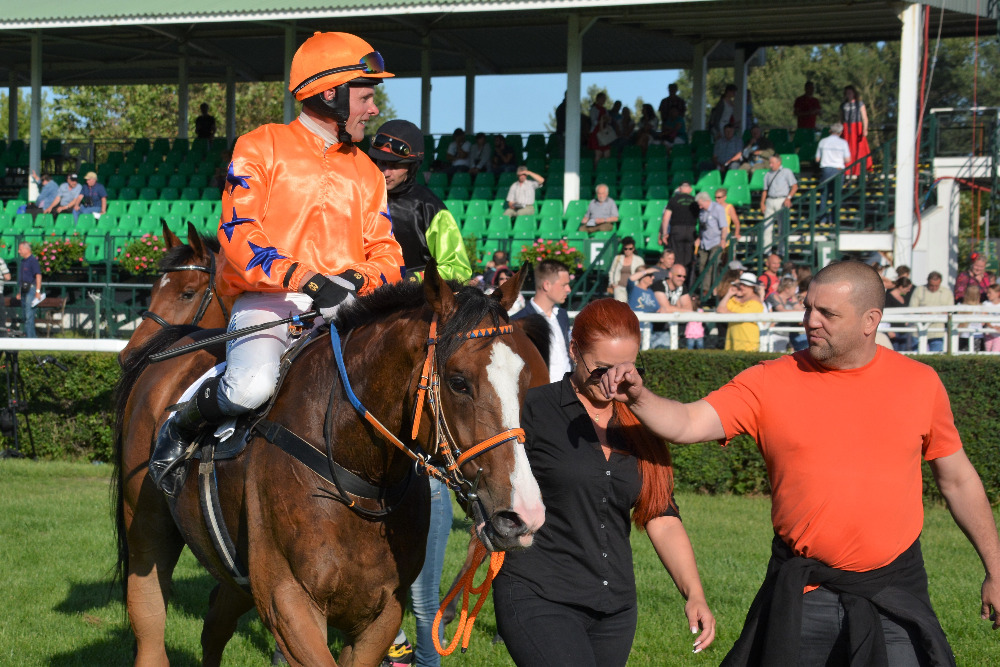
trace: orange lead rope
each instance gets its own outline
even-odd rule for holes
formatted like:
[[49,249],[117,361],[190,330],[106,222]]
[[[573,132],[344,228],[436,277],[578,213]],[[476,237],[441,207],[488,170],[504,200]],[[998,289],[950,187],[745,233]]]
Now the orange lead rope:
[[[453,652],[461,638],[463,654],[467,651],[472,628],[476,618],[491,588],[492,581],[501,568],[505,556],[504,552],[494,552],[490,554],[490,560],[484,581],[478,586],[473,585],[474,576],[487,552],[482,543],[477,538],[475,547],[473,561],[474,565],[468,569],[459,582],[445,598],[435,616],[432,628],[433,639],[435,648],[440,655],[447,656]],[[445,609],[460,590],[463,594],[461,610],[455,635],[447,647],[442,649],[439,631],[440,624]],[[480,595],[470,615],[468,611],[470,593]]]

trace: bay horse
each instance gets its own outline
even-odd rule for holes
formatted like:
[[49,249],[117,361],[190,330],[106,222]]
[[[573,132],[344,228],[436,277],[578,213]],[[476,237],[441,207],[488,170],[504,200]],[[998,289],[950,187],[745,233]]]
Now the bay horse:
[[207,328],[226,327],[235,297],[219,295],[216,284],[217,269],[223,261],[218,241],[214,238],[202,237],[192,223],[188,222],[188,240],[186,244],[162,222],[163,239],[168,251],[158,265],[163,275],[153,284],[149,308],[142,313],[142,322],[137,326],[125,347],[119,354],[119,363],[124,366],[131,354],[159,330],[167,326],[185,324]]
[[[375,667],[381,662],[401,623],[407,591],[422,566],[429,515],[429,488],[423,476],[404,486],[414,470],[413,460],[385,441],[347,402],[345,385],[336,372],[331,340],[322,337],[302,348],[266,418],[285,427],[358,477],[385,491],[405,488],[382,517],[353,511],[337,489],[256,432],[238,457],[216,463],[215,473],[224,521],[238,558],[249,574],[249,593],[238,584],[213,547],[199,506],[197,485],[189,481],[178,496],[173,512],[146,472],[155,435],[182,390],[224,357],[222,350],[206,349],[150,366],[148,354],[205,336],[189,327],[163,329],[131,355],[118,388],[114,482],[119,574],[122,578],[126,607],[137,642],[136,665],[167,665],[164,632],[171,574],[185,543],[220,583],[212,593],[202,635],[203,664],[217,665],[241,615],[255,607],[291,665],[337,665],[327,645],[327,626],[340,629],[347,639],[338,664]],[[520,406],[529,385],[548,375],[543,360],[525,333],[507,325],[506,309],[518,294],[524,271],[490,297],[470,286],[455,293],[430,264],[423,283],[389,284],[358,300],[338,317],[345,369],[357,398],[402,442],[441,455],[433,446],[443,432],[458,451],[485,450],[477,459],[458,461],[457,478],[477,518],[475,527],[483,541],[498,550],[527,546],[544,520],[544,508],[519,436]],[[417,410],[421,387],[434,387],[437,409]],[[383,501],[354,498],[370,513],[388,509]],[[440,384],[424,382],[429,364]],[[433,336],[437,348],[429,355],[425,346]],[[199,466],[189,460],[188,473]]]

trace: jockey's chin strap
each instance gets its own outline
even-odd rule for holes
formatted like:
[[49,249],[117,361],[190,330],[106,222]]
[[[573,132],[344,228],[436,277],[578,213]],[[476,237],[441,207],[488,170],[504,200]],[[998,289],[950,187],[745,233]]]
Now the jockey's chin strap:
[[[422,455],[400,440],[366,409],[354,393],[349,381],[343,358],[339,333],[334,325],[330,327],[331,341],[336,362],[345,392],[352,406],[382,437],[414,461],[418,471],[446,484],[467,501],[476,501],[481,468],[473,482],[469,482],[460,471],[461,466],[502,444],[513,441],[524,442],[524,431],[520,428],[508,429],[482,441],[464,451],[460,449],[451,433],[442,409],[436,354],[438,315],[432,317],[427,344],[427,352],[417,389],[411,440],[416,440],[425,401],[432,418],[432,435],[434,446],[430,455]],[[460,333],[458,337],[466,340],[510,334],[514,330],[511,324]],[[443,460],[447,474],[443,474],[431,462],[432,455],[439,453]]]

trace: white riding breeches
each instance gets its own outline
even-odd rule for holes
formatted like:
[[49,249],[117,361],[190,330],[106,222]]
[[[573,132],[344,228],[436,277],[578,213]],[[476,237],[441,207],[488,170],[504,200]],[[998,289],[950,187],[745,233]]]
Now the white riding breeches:
[[[227,345],[227,366],[220,382],[218,397],[220,410],[225,414],[236,416],[247,412],[262,405],[270,399],[278,381],[280,358],[292,341],[287,324],[283,324],[230,341]],[[228,327],[229,331],[279,320],[308,311],[312,304],[312,297],[297,292],[279,293],[248,293],[243,294],[236,300]]]

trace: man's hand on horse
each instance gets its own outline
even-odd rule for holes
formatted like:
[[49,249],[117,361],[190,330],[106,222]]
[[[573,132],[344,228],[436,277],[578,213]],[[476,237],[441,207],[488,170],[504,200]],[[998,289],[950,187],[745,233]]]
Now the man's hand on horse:
[[630,404],[638,399],[643,389],[643,381],[638,371],[633,363],[622,363],[609,368],[601,378],[601,388],[606,398]]
[[318,311],[325,321],[330,322],[341,307],[353,301],[357,291],[363,284],[363,276],[356,271],[350,270],[328,278],[318,273],[306,280],[302,288],[302,292],[312,297],[314,309]]

